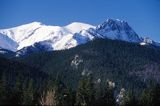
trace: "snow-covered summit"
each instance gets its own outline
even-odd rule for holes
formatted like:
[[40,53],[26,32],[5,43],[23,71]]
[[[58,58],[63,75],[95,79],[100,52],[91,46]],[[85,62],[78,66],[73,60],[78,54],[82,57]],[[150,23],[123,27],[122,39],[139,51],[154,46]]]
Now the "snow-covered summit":
[[115,39],[122,40],[130,42],[140,42],[140,38],[139,37],[135,32],[128,24],[126,21],[124,21],[117,19],[107,19],[106,21],[96,27],[96,32],[100,35],[101,35],[102,38],[106,38]]
[[6,35],[11,39],[18,43],[27,38],[31,35],[32,35],[32,31],[33,32],[42,26],[42,23],[38,22],[34,22],[27,24],[12,28],[6,29],[0,29],[0,33],[4,35]]
[[[87,24],[83,23],[75,22],[63,27],[57,26],[51,26],[45,25],[39,22],[33,22],[28,24],[27,24],[12,28],[6,29],[0,29],[1,39],[1,41],[3,41],[5,40],[5,44],[4,41],[3,44],[0,45],[0,47],[11,50],[12,51],[16,51],[22,49],[22,48],[34,45],[34,44],[39,42],[48,41],[50,42],[50,46],[55,50],[59,50],[73,47],[77,45],[78,45],[76,39],[73,37],[75,33],[79,33],[82,30],[86,30],[91,27],[93,28],[94,26]],[[9,41],[15,42],[15,44],[14,48],[8,47],[6,45],[9,45]],[[6,40],[6,38],[7,36],[9,40]],[[4,43],[6,46],[3,46]]]
[[69,31],[71,31],[73,33],[78,33],[83,30],[85,30],[90,28],[94,28],[96,27],[85,23],[75,22],[72,23],[64,27],[67,29],[69,29]]
[[[141,39],[136,33],[128,24],[126,21],[124,21],[117,19],[108,19],[104,22],[96,26],[90,25],[85,23],[75,22],[65,26],[56,26],[46,25],[39,22],[34,22],[12,28],[6,29],[0,29],[0,48],[1,48],[13,51],[20,51],[20,53],[23,53],[29,50],[30,51],[34,52],[34,48],[38,48],[35,50],[39,51],[40,49],[40,51],[44,48],[50,51],[51,50],[57,50],[68,49],[87,42],[96,38],[106,38],[120,40],[130,42],[141,43],[141,44],[150,42],[150,40],[146,39]],[[153,41],[151,41],[155,43],[154,44],[158,45],[160,44]]]

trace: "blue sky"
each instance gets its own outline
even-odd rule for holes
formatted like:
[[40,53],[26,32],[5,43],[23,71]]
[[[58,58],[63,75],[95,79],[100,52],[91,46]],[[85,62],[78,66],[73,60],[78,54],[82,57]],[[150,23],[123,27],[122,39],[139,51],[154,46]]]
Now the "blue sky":
[[160,0],[0,0],[0,29],[4,28],[8,28],[28,23],[35,21],[38,21],[48,25],[58,25],[62,26],[70,23],[75,21],[87,23],[95,25],[97,25],[109,18],[112,18],[119,19],[127,21],[130,25],[139,35],[140,36],[148,36],[153,39],[159,42],[160,42]]

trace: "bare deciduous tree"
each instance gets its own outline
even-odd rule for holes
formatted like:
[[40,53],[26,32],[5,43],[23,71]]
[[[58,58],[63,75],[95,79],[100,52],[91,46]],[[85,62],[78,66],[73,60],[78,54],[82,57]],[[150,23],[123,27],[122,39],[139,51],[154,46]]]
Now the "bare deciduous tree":
[[45,91],[41,97],[40,104],[43,106],[47,106],[45,105],[50,106],[57,106],[58,103],[55,89],[51,89],[53,90],[48,90],[45,94]]

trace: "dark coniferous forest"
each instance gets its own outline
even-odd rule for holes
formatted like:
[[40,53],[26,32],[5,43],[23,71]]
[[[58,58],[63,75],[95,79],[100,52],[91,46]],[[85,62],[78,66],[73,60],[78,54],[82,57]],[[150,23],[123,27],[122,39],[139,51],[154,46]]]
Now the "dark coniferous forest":
[[148,45],[144,46],[134,43],[130,43],[122,41],[117,40],[101,39],[96,39],[85,44],[66,50],[55,51],[49,52],[43,52],[35,53],[24,56],[18,57],[14,57],[12,53],[12,55],[0,55],[0,105],[42,105],[65,106],[160,106],[160,47]]

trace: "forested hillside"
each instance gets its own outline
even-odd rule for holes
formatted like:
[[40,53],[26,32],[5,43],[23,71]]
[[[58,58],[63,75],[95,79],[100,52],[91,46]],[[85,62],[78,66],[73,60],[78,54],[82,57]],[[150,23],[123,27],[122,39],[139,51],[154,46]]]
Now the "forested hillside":
[[160,79],[160,70],[159,72],[160,67],[159,62],[160,64],[160,49],[155,47],[147,46],[142,46],[138,44],[125,42],[116,40],[111,40],[107,39],[105,40],[101,39],[97,39],[86,44],[78,46],[72,49],[52,52],[49,52],[37,53],[20,58],[18,60],[24,63],[33,67],[35,67],[48,74],[52,75],[53,77],[57,77],[57,76],[63,81],[68,84],[70,84],[74,87],[76,87],[77,83],[77,82],[81,77],[82,76],[88,74],[92,74],[93,78],[95,82],[99,79],[103,82],[104,80],[104,83],[107,79],[115,82],[117,87],[123,86],[128,88],[133,87],[138,88],[142,88],[146,86],[146,82],[150,79],[153,79],[159,81]]
[[41,105],[70,106],[74,105],[78,106],[82,105],[91,106],[97,105],[110,106],[120,105],[121,106],[156,106],[159,104],[160,96],[159,92],[160,88],[159,81],[160,83],[160,49],[155,46],[142,46],[138,44],[125,42],[124,41],[104,39],[98,39],[71,49],[51,52],[41,52],[28,55],[21,57],[8,57],[8,55],[1,56],[0,61],[0,98],[0,104],[5,105],[5,104],[34,105]]

